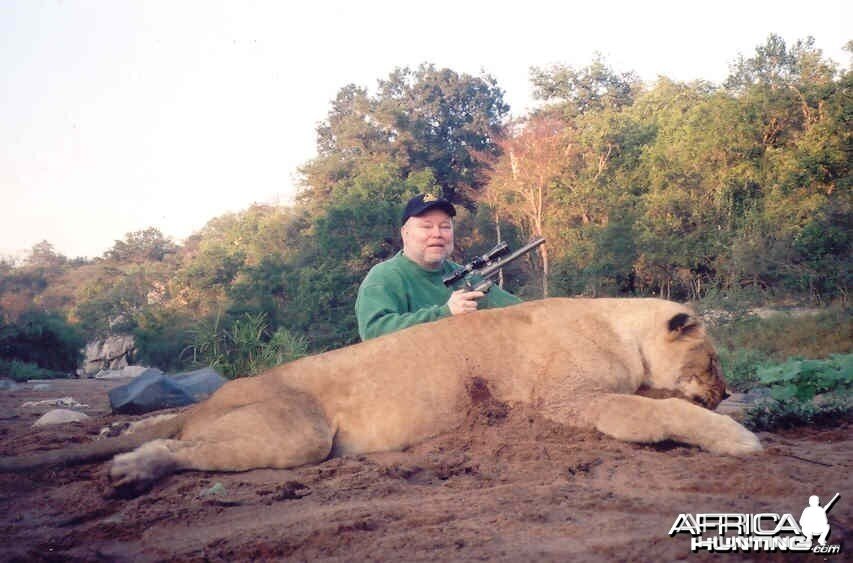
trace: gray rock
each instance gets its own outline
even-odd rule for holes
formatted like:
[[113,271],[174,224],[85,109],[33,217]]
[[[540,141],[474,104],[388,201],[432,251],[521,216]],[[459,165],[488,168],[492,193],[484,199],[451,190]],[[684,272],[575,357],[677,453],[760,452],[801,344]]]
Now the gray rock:
[[200,496],[220,496],[226,494],[226,488],[221,482],[217,482],[209,488],[201,492]]
[[42,427],[86,420],[90,417],[84,413],[67,409],[54,409],[41,416],[33,425],[33,427]]
[[743,395],[743,401],[747,403],[753,403],[758,401],[769,397],[771,393],[770,388],[766,387],[757,387],[752,389]]
[[10,379],[0,379],[0,391],[14,391],[19,388],[19,385],[14,381]]
[[155,369],[148,370],[127,384],[110,390],[108,394],[113,412],[124,414],[141,414],[162,409],[184,406],[198,402],[206,398],[227,381],[224,377],[211,368],[203,368],[199,370],[171,375],[166,375]]
[[136,351],[133,335],[114,335],[102,340],[89,342],[83,350],[85,356],[83,367],[77,372],[83,377],[95,374],[103,370],[115,370],[127,367],[131,362]]
[[20,406],[23,408],[36,408],[48,406],[54,406],[62,408],[88,408],[89,404],[84,404],[79,402],[72,397],[68,396],[60,398],[47,399],[36,401],[29,401],[25,402]]

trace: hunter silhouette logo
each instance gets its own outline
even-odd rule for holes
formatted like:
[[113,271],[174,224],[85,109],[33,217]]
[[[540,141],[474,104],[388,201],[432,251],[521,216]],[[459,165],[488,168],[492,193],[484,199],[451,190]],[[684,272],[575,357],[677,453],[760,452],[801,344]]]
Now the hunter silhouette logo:
[[[830,531],[830,526],[827,514],[841,496],[838,492],[822,507],[818,495],[811,496],[798,522],[792,514],[762,513],[752,514],[719,513],[679,514],[669,532],[670,536],[688,532],[691,536],[691,552],[706,550],[713,552],[788,551],[800,552],[809,551],[820,554],[835,554],[840,552],[841,545],[826,545]],[[818,536],[817,545],[813,545],[813,536]]]
[[820,506],[820,500],[818,496],[812,495],[809,499],[809,506],[805,508],[800,518],[799,523],[803,534],[811,545],[812,536],[817,535],[819,536],[818,542],[820,546],[825,546],[827,537],[830,531],[828,519],[826,514],[841,494],[837,493],[824,507]]

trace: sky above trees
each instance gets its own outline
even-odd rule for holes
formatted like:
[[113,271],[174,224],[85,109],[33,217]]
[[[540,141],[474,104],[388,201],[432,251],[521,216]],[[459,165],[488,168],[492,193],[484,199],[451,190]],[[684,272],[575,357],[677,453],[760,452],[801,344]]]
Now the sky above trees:
[[65,256],[98,256],[129,232],[152,227],[181,240],[219,214],[246,208],[254,202],[290,202],[297,184],[297,169],[316,155],[316,125],[325,119],[336,93],[349,82],[371,90],[397,66],[418,66],[422,61],[476,75],[482,70],[495,77],[516,117],[533,107],[529,68],[560,64],[578,68],[589,64],[597,51],[617,72],[635,72],[647,82],[661,75],[677,80],[724,81],[737,54],[749,54],[773,32],[791,41],[813,35],[826,56],[845,66],[850,62],[842,47],[850,38],[851,9],[840,1],[789,2],[779,1],[692,3],[656,1],[611,3],[599,8],[533,0],[507,9],[490,2],[311,2],[299,7],[279,2],[136,2],[20,1],[0,4],[0,30],[5,40],[0,55],[0,147],[0,255],[16,254],[47,238]]

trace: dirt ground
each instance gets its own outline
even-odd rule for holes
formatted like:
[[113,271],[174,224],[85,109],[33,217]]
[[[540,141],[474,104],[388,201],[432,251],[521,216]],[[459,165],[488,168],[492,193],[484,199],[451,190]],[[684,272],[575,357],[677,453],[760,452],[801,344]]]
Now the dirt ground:
[[[842,496],[828,514],[832,530],[829,544],[841,544],[841,554],[828,557],[840,561],[847,557],[853,510],[851,426],[760,434],[767,451],[747,459],[721,457],[678,444],[647,446],[621,443],[595,433],[557,425],[524,408],[511,408],[486,397],[474,404],[462,428],[404,451],[333,459],[297,470],[258,470],[237,474],[189,472],[170,476],[139,497],[111,497],[106,463],[40,470],[24,475],[0,474],[0,561],[127,561],[360,560],[634,561],[717,560],[720,554],[691,553],[688,534],[667,535],[679,513],[789,513],[798,518],[813,493],[825,501],[838,491]],[[134,418],[110,415],[106,391],[123,381],[63,380],[37,392],[30,383],[0,394],[0,455],[50,449],[93,439],[106,423]],[[39,429],[30,426],[47,408],[21,407],[22,402],[66,396],[88,404],[89,421]],[[818,555],[758,552],[736,558],[754,560],[818,560]]]

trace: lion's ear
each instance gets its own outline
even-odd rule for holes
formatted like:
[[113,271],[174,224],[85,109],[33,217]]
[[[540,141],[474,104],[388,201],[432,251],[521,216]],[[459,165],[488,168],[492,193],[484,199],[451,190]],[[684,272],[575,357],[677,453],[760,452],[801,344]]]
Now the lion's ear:
[[684,313],[679,313],[668,320],[668,328],[670,337],[674,340],[675,339],[693,332],[701,327],[700,321],[694,316]]

